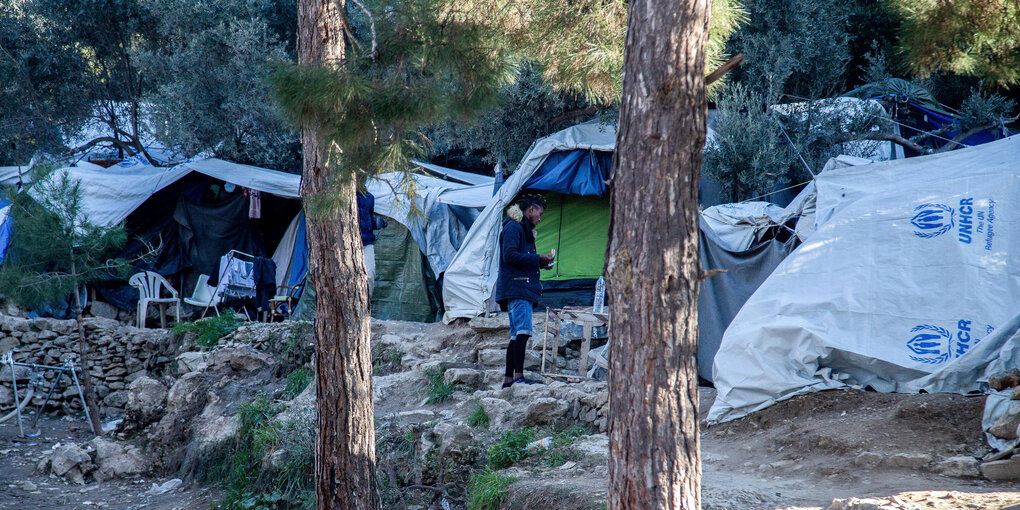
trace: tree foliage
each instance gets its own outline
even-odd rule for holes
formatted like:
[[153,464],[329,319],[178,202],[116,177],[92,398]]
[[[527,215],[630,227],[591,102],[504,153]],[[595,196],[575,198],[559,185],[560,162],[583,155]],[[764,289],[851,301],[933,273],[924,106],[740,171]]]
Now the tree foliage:
[[419,130],[426,125],[447,118],[465,118],[492,104],[500,87],[509,81],[511,69],[507,53],[494,29],[479,21],[480,13],[460,10],[459,4],[442,0],[409,0],[397,4],[382,2],[366,2],[364,19],[352,18],[349,50],[344,60],[319,67],[284,66],[274,76],[278,97],[284,109],[298,124],[315,125],[329,151],[332,180],[331,189],[314,199],[312,206],[322,212],[338,210],[343,204],[341,194],[336,192],[349,178],[358,180],[377,173],[408,170],[410,158],[422,156],[426,143]]
[[81,199],[81,184],[64,172],[56,172],[32,184],[29,192],[11,193],[13,226],[13,234],[8,255],[0,267],[0,292],[21,306],[30,309],[66,298],[88,283],[113,276],[123,276],[130,268],[128,262],[110,256],[127,241],[123,226],[103,227],[90,222]]
[[147,5],[157,20],[156,37],[160,44],[137,50],[133,58],[153,85],[144,97],[154,136],[166,146],[179,148],[187,155],[208,151],[218,157],[243,163],[296,172],[300,168],[297,134],[287,126],[271,95],[269,76],[275,63],[294,60],[280,34],[274,31],[267,16],[279,2],[270,0],[248,1],[235,0],[212,3],[199,3],[183,0],[154,0]]
[[989,85],[1011,86],[1020,83],[1020,4],[1014,0],[962,0],[946,1],[890,0],[890,6],[901,19],[900,47],[905,65],[922,78],[942,69],[957,74],[983,77]]

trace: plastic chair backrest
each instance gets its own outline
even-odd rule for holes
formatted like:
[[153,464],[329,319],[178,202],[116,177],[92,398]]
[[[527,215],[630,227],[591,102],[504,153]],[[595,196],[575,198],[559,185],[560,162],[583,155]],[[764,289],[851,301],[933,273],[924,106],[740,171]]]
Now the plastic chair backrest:
[[166,288],[169,293],[175,298],[178,296],[177,292],[169,283],[166,279],[157,273],[149,271],[145,271],[134,274],[129,280],[130,285],[139,289],[141,299],[159,299],[162,288]]
[[191,299],[195,301],[208,303],[212,300],[215,288],[209,285],[208,286],[209,275],[202,274],[199,277],[192,295]]

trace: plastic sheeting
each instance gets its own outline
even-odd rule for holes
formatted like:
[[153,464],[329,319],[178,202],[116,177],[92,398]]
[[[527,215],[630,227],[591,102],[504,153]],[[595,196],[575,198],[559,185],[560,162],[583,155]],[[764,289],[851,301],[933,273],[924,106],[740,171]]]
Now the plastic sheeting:
[[446,271],[443,287],[444,321],[448,322],[458,318],[470,318],[484,313],[498,274],[498,258],[493,256],[496,250],[503,211],[551,154],[558,152],[579,150],[612,151],[615,146],[616,127],[591,122],[568,128],[536,141],[529,150],[516,170],[490,199],[464,239],[462,247],[456,254]]
[[785,222],[789,218],[784,216],[784,209],[773,204],[765,202],[742,202],[744,203],[723,204],[705,209],[701,215],[701,219],[712,231],[716,236],[715,242],[720,246],[730,251],[736,252],[748,250],[769,229]]
[[525,184],[524,189],[548,191],[585,196],[604,196],[606,191],[606,182],[609,178],[612,165],[612,152],[579,149],[571,151],[561,151],[550,154]]
[[[972,148],[923,157],[828,170],[817,177],[817,230],[777,268],[741,309],[725,333],[713,367],[718,394],[709,415],[709,422],[728,421],[801,393],[848,386],[871,387],[879,391],[914,391],[916,381],[961,357],[1014,315],[1020,296],[1020,216],[1016,205],[1020,192],[1020,136]],[[948,383],[941,391],[967,391]]]

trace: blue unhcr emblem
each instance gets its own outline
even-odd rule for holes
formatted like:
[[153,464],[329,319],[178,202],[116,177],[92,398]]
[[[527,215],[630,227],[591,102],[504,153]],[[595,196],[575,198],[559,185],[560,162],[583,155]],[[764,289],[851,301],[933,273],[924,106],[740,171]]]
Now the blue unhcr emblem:
[[907,342],[907,347],[918,356],[909,356],[911,360],[929,364],[941,364],[948,360],[951,354],[951,348],[950,344],[952,337],[947,329],[933,325],[921,324],[909,330],[917,334]]
[[923,204],[915,208],[915,214],[911,221],[916,228],[915,235],[922,238],[930,238],[938,236],[950,230],[953,226],[953,209],[943,204]]

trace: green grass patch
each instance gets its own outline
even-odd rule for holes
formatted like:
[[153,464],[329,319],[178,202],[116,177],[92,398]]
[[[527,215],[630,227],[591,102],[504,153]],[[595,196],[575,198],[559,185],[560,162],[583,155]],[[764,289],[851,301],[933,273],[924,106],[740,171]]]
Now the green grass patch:
[[428,404],[439,404],[449,399],[456,390],[456,383],[445,383],[444,376],[445,370],[433,369],[426,372],[426,375],[429,381],[428,388]]
[[580,455],[568,447],[587,434],[587,430],[580,425],[576,425],[563,431],[559,432],[553,434],[551,443],[549,447],[543,454],[544,461],[548,467],[558,467],[572,460],[578,460]]
[[480,403],[476,403],[474,409],[467,419],[467,425],[478,428],[488,429],[490,424],[490,419],[483,407]]
[[236,331],[243,322],[231,313],[191,322],[184,322],[174,325],[171,331],[174,336],[182,337],[189,333],[195,333],[195,342],[200,345],[207,347],[215,346],[221,338]]
[[302,366],[292,371],[286,378],[287,382],[283,394],[285,399],[290,400],[298,396],[308,385],[312,379],[313,371],[307,367]]
[[530,454],[527,450],[527,444],[535,440],[535,428],[527,427],[520,430],[504,432],[500,437],[500,441],[495,445],[489,448],[488,455],[488,463],[491,468],[499,470],[509,467],[526,458]]
[[488,468],[483,471],[472,476],[469,485],[469,493],[466,504],[467,510],[498,510],[507,497],[509,486],[517,479],[502,475]]
[[[239,407],[240,428],[236,439],[220,462],[208,474],[208,479],[219,480],[225,491],[221,507],[227,510],[265,510],[281,508],[314,508],[315,501],[313,472],[314,462],[314,424],[307,420],[291,420],[281,423],[272,421],[272,417],[282,410],[282,406],[273,403],[267,395],[261,394],[251,402],[243,404]],[[279,451],[284,453],[267,468],[264,461],[268,454]]]

